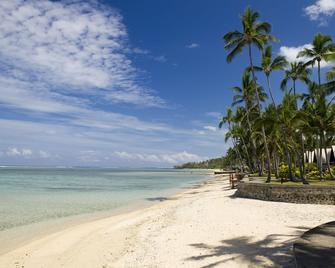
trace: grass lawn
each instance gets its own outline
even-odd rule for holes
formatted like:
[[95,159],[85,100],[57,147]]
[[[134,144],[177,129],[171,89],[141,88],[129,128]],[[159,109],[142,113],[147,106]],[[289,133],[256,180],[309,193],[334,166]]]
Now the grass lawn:
[[[335,180],[328,180],[320,181],[320,180],[316,178],[317,179],[310,179],[306,181],[308,181],[310,185],[327,186],[335,186]],[[303,185],[302,182],[298,182],[284,181],[284,183],[282,184],[280,180],[275,180],[277,179],[272,178],[271,183],[269,183],[269,185],[285,185],[283,186],[292,185]],[[265,182],[267,178],[266,176],[258,177],[260,176],[252,176],[253,180],[253,181],[257,181],[265,183]]]

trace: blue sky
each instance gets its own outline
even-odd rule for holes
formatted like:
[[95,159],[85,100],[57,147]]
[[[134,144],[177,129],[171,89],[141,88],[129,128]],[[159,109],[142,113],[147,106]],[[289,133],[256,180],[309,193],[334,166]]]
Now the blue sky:
[[[224,130],[217,130],[217,124],[220,116],[231,103],[232,95],[229,88],[239,84],[241,73],[247,63],[244,53],[231,64],[226,64],[222,38],[225,32],[241,28],[239,18],[247,5],[260,12],[262,20],[269,21],[273,26],[273,32],[281,41],[274,45],[274,53],[284,55],[293,60],[300,47],[307,46],[316,32],[333,35],[335,0],[288,1],[221,1],[217,0],[207,1],[156,1],[152,0],[138,1],[122,0],[98,1],[58,1],[6,0],[0,2],[0,88],[1,129],[0,138],[0,163],[4,165],[18,164],[29,165],[133,166],[152,166],[165,167],[188,161],[196,161],[223,154],[230,145],[224,143]],[[277,89],[282,73],[272,76],[277,100],[281,99],[281,92]],[[323,73],[330,65],[324,64]],[[300,84],[298,91],[305,89]],[[259,53],[255,50],[255,59]]]

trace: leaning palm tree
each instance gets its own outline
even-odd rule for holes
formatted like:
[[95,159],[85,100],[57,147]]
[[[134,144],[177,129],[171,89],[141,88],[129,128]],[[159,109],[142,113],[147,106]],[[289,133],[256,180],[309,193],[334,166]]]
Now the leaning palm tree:
[[[241,86],[236,86],[232,88],[235,94],[233,97],[233,101],[232,106],[236,106],[236,105],[244,103],[245,113],[245,117],[248,129],[251,135],[252,131],[252,118],[255,113],[255,93],[256,87],[254,82],[250,78],[250,72],[245,71],[242,77]],[[260,176],[262,173],[260,162],[260,160],[257,154],[256,145],[256,140],[251,136],[252,154],[254,159],[253,164],[253,167],[250,167],[252,171],[257,165],[259,174]],[[263,101],[267,97],[262,88],[257,85],[257,88],[259,96]],[[256,165],[254,161],[258,164]]]
[[269,92],[274,107],[277,107],[276,106],[272,92],[272,90],[270,80],[270,76],[273,71],[282,70],[286,67],[288,63],[285,57],[283,56],[278,56],[273,59],[272,50],[272,46],[267,46],[267,47],[263,49],[261,64],[261,66],[256,66],[253,68],[257,71],[261,71],[265,74]]
[[306,67],[303,62],[291,62],[288,69],[285,70],[285,74],[280,86],[281,89],[284,90],[287,88],[287,82],[292,79],[293,85],[293,93],[295,96],[296,92],[296,81],[300,81],[306,84],[308,84],[310,80],[309,81],[309,76],[311,73],[310,69],[306,68]]
[[321,84],[321,76],[320,72],[321,66],[321,60],[328,61],[331,56],[335,53],[335,46],[332,42],[332,38],[331,37],[327,35],[323,35],[319,32],[314,38],[312,43],[312,47],[310,48],[305,48],[300,52],[299,52],[297,57],[306,57],[310,59],[304,64],[308,66],[310,65],[313,66],[317,63],[318,73],[318,81],[319,87]]
[[[258,12],[254,12],[249,6],[245,11],[245,12],[241,19],[242,21],[242,32],[238,31],[229,32],[223,37],[225,44],[225,49],[229,52],[227,56],[227,62],[231,62],[243,49],[247,47],[248,51],[249,59],[249,63],[251,70],[253,80],[256,85],[256,79],[252,55],[252,45],[255,45],[261,51],[267,42],[276,40],[270,33],[271,29],[271,25],[266,22],[262,22],[258,21],[259,16],[260,16]],[[267,141],[265,133],[264,126],[262,126],[262,136],[265,147],[265,149],[267,160],[268,177],[267,179],[268,183],[271,179],[270,156],[269,150],[267,145]],[[260,113],[261,113],[261,109],[260,98],[257,89],[255,92],[256,94],[257,106]]]
[[[249,133],[253,133],[246,127],[245,128],[246,122],[246,115],[247,113],[244,107],[238,107],[236,111],[235,118],[235,120],[236,126],[234,131],[242,142],[242,146],[244,150],[247,161],[249,168],[249,170],[253,173],[255,172],[254,168],[255,166],[250,156],[246,140],[250,140],[247,138],[249,137]],[[254,139],[250,139],[252,140],[251,145],[252,152],[255,158],[254,160],[258,159],[257,158],[257,154],[254,154],[254,151],[253,151],[255,143]]]
[[222,128],[225,123],[228,123],[228,130],[225,136],[225,141],[226,141],[230,138],[232,139],[233,147],[240,161],[240,166],[242,171],[244,172],[244,169],[243,160],[240,152],[235,141],[235,136],[232,135],[232,124],[234,121],[234,116],[233,112],[231,108],[229,108],[228,107],[226,116],[223,116],[219,123],[219,128]]

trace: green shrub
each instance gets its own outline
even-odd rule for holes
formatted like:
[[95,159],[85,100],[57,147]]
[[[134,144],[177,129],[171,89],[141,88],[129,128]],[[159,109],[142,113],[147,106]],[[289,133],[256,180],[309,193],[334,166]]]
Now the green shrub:
[[[331,176],[329,171],[327,170],[324,175],[325,175],[325,179],[330,179],[328,180],[333,179]],[[335,176],[335,167],[334,167],[332,168],[331,169],[332,175]]]
[[306,178],[309,179],[315,179],[320,177],[320,174],[318,170],[313,170],[315,171],[310,171],[306,173]]
[[307,163],[306,162],[305,167],[306,172],[314,171],[318,171],[318,167],[316,163]]
[[288,165],[284,164],[286,163],[281,163],[279,166],[279,170],[278,168],[279,173],[279,177],[284,179],[287,178],[288,178]]
[[[287,164],[283,163],[281,163],[279,167],[279,177],[285,179],[289,177],[289,169]],[[298,177],[300,177],[300,171],[298,167],[296,168],[292,167],[292,170],[293,176]]]

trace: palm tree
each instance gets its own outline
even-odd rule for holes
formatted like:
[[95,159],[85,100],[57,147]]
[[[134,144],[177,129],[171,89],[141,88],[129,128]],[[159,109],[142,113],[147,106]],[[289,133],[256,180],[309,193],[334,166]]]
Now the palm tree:
[[[241,19],[242,21],[242,32],[238,31],[229,32],[223,37],[225,44],[225,50],[230,51],[227,56],[227,63],[231,62],[246,46],[248,48],[249,62],[251,70],[253,80],[256,85],[256,77],[254,71],[254,67],[252,55],[252,45],[255,45],[261,51],[267,42],[277,40],[272,36],[270,34],[271,28],[270,24],[266,22],[262,22],[258,21],[259,16],[260,16],[258,12],[254,12],[249,6],[245,11],[245,12]],[[265,147],[266,154],[267,158],[267,162],[268,176],[267,180],[269,183],[271,179],[270,156],[269,149],[268,149],[264,126],[262,126],[262,136]],[[257,89],[256,94],[257,105],[260,115],[261,113],[260,98]]]
[[[270,76],[273,71],[282,70],[289,64],[284,56],[278,56],[273,59],[272,50],[272,46],[267,46],[263,51],[262,55],[261,66],[256,66],[254,67],[256,71],[261,71],[265,74],[269,92],[272,100],[273,107],[268,107],[267,112],[273,115],[272,120],[279,122],[279,117],[277,112],[272,113],[274,108],[275,112],[277,108],[275,101],[273,97],[270,81]],[[284,149],[287,161],[289,163],[291,158],[290,153],[288,147],[287,140],[288,140],[286,132],[281,124],[278,125],[282,135],[278,136],[284,145]],[[307,73],[305,72],[306,68],[301,64],[299,67],[300,75],[297,77],[301,78]],[[292,167],[290,163],[289,166],[289,179],[293,181]],[[274,129],[269,133],[272,133],[271,141],[274,142],[273,137]],[[295,93],[295,76],[293,76],[294,86],[294,95]]]
[[[247,138],[249,134],[245,127],[246,116],[245,115],[247,114],[246,110],[242,107],[238,107],[236,111],[235,118],[236,126],[234,131],[241,141],[242,143],[249,168],[249,170],[253,173],[255,172],[254,168],[255,166],[251,159],[246,141]],[[250,139],[252,140],[252,151],[253,149],[254,143],[254,139]],[[257,155],[255,153],[255,159],[257,159]]]
[[[323,179],[322,166],[322,161],[321,157],[323,149],[326,156],[327,154],[326,150],[327,145],[328,137],[333,137],[335,130],[335,112],[332,106],[333,99],[328,101],[326,97],[332,93],[332,91],[327,89],[323,84],[320,88],[316,83],[311,83],[308,88],[308,93],[303,95],[304,102],[302,107],[305,112],[309,115],[305,117],[309,119],[310,130],[314,135],[315,139],[318,144],[318,150],[320,158],[319,164],[319,168],[320,178]],[[329,172],[332,178],[333,176],[330,168],[329,159],[326,158],[326,163]]]
[[279,162],[279,155],[281,152],[281,144],[282,140],[281,135],[282,137],[281,128],[280,121],[279,121],[277,108],[274,104],[270,104],[265,110],[265,112],[262,120],[269,138],[269,146],[271,153],[272,151],[273,166],[275,173],[275,177],[278,178],[279,176],[278,172]]
[[329,59],[335,51],[335,46],[332,42],[332,38],[331,37],[327,35],[322,35],[321,33],[317,33],[319,34],[316,34],[313,40],[311,48],[305,48],[300,52],[299,52],[297,57],[306,57],[310,59],[309,61],[304,64],[308,66],[310,65],[314,66],[316,62],[317,63],[318,73],[318,81],[319,87],[321,84],[321,76],[320,72],[321,68],[321,61],[323,60],[328,61]]
[[228,131],[226,134],[225,141],[226,141],[230,138],[232,139],[233,147],[240,161],[241,170],[244,172],[244,169],[243,160],[240,152],[235,141],[235,136],[232,135],[232,124],[234,121],[234,116],[233,112],[231,108],[229,108],[228,107],[226,116],[222,117],[221,121],[219,123],[219,128],[223,128],[223,124],[228,123]]
[[283,56],[278,56],[273,59],[272,50],[272,46],[267,46],[263,51],[262,55],[261,66],[256,66],[253,68],[257,71],[263,71],[266,77],[269,93],[273,104],[276,108],[276,106],[272,92],[270,81],[270,76],[273,71],[282,70],[286,67],[288,63],[285,57]]
[[[332,101],[328,102],[327,101],[322,92],[321,94],[316,97],[315,107],[313,116],[315,120],[316,125],[319,131],[320,143],[320,163],[322,161],[321,154],[323,149],[325,155],[327,168],[330,174],[331,178],[334,178],[330,166],[329,160],[327,156],[327,136],[333,136],[335,132],[335,110],[331,108]],[[320,166],[322,167],[322,162]]]
[[278,108],[278,117],[284,137],[285,141],[283,143],[285,150],[286,155],[287,153],[287,162],[289,170],[289,179],[293,181],[292,162],[292,156],[294,155],[295,149],[294,137],[295,133],[295,118],[298,110],[297,109],[296,101],[297,97],[296,95],[292,95],[286,92],[281,103]]
[[303,62],[291,62],[288,69],[285,70],[285,74],[280,86],[281,89],[284,90],[287,88],[287,83],[290,79],[293,83],[293,90],[294,96],[296,93],[296,82],[297,80],[301,81],[306,84],[308,84],[310,80],[309,81],[309,76],[311,73],[310,69],[307,69]]
[[331,70],[327,72],[326,76],[328,81],[330,81],[335,80],[335,67],[334,68],[333,66]]
[[[248,129],[251,135],[252,129],[251,118],[254,112],[255,92],[256,87],[254,82],[250,78],[250,72],[246,71],[242,75],[241,87],[237,86],[232,88],[235,93],[233,97],[233,101],[232,106],[239,104],[244,103],[245,111],[245,115]],[[257,155],[256,147],[256,143],[255,139],[251,136],[252,149],[252,153],[254,158],[257,162],[258,172],[260,176],[262,173],[259,157]],[[257,86],[259,96],[263,101],[266,97],[261,87]],[[249,167],[253,170],[256,165],[253,162],[253,167]]]

